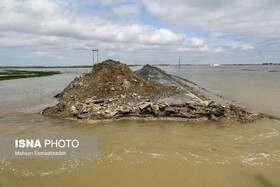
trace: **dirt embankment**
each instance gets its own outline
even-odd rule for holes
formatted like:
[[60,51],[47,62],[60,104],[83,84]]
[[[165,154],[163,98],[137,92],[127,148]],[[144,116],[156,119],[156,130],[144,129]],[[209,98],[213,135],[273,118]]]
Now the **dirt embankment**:
[[155,97],[161,94],[167,93],[175,90],[177,88],[171,87],[167,87],[157,83],[149,81],[143,78],[137,74],[132,71],[128,66],[119,62],[111,60],[107,60],[99,64],[96,64],[92,70],[77,77],[68,85],[58,97],[60,101],[78,101],[82,102],[92,97],[95,97],[99,99],[107,99],[115,97],[122,95],[126,95],[126,100],[133,100],[138,98],[135,95],[140,96],[139,98],[146,99],[151,99],[149,98]]
[[[218,104],[212,101],[196,102],[189,102],[179,105],[170,105],[167,103],[161,103],[157,102],[158,99],[167,97],[178,92],[179,87],[168,87],[145,79],[131,70],[127,65],[111,60],[107,60],[95,65],[92,70],[77,77],[58,95],[59,103],[55,106],[44,109],[40,114],[70,119],[93,120],[114,119],[131,117],[138,118],[174,118],[188,120],[232,121],[251,122],[258,118],[246,109],[233,105],[226,105]],[[147,65],[143,68],[153,68]]]

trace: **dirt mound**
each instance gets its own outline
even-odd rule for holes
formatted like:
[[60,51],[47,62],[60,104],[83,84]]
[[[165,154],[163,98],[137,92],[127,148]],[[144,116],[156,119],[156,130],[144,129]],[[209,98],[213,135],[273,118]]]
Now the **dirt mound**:
[[[246,109],[233,105],[229,105],[223,106],[212,101],[188,102],[180,104],[169,104],[165,102],[159,101],[159,99],[169,97],[181,91],[178,87],[168,87],[148,80],[135,73],[126,65],[116,61],[110,60],[95,65],[92,70],[77,77],[58,95],[59,103],[55,106],[44,109],[41,114],[48,116],[53,116],[66,119],[93,120],[116,119],[128,117],[137,118],[177,118],[191,120],[204,120],[230,122],[238,121],[241,122],[252,122],[260,117],[251,113]],[[146,65],[144,68],[150,67],[150,65]]]
[[149,64],[146,64],[143,68],[143,69],[146,68],[152,68],[154,67]]
[[177,89],[173,87],[167,87],[162,85],[145,79],[133,72],[128,66],[117,61],[107,60],[99,64],[94,65],[93,69],[89,72],[81,75],[75,78],[64,90],[59,96],[59,100],[71,100],[69,101],[77,100],[82,101],[88,98],[95,97],[101,99],[106,99],[122,95],[126,95],[128,99],[134,99],[136,94],[138,98],[139,97],[147,99],[151,98],[160,94],[163,94]]
[[120,117],[131,112],[132,108],[139,102],[156,99],[173,93],[177,91],[178,87],[169,87],[145,79],[131,70],[128,66],[117,61],[107,60],[99,64],[94,65],[93,69],[75,78],[61,93],[56,96],[59,100],[59,103],[55,106],[44,109],[41,114],[49,116],[54,116],[62,118],[87,119],[110,119]]

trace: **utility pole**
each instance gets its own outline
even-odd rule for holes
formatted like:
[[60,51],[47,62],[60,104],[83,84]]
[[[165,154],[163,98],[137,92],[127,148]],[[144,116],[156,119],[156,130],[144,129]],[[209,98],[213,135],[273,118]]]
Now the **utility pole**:
[[179,57],[179,69],[181,65],[180,62],[180,55]]
[[93,67],[94,65],[94,50],[92,50],[93,54]]
[[94,50],[96,49],[92,49],[93,55],[93,67],[95,63],[94,62],[94,52],[96,52],[97,54],[97,62],[98,64],[98,49]]
[[98,58],[98,48],[97,51],[97,63],[99,63]]

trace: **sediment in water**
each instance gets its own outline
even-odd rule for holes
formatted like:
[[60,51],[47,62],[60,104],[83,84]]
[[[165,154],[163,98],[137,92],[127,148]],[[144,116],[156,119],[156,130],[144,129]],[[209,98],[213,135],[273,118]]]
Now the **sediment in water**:
[[[224,104],[211,100],[196,102],[185,102],[179,105],[171,105],[165,102],[157,102],[161,98],[165,98],[180,91],[178,87],[165,86],[145,79],[131,70],[128,66],[119,62],[111,60],[107,60],[94,66],[92,70],[77,77],[64,89],[62,93],[58,94],[59,103],[55,106],[44,109],[41,114],[48,116],[53,116],[61,118],[87,121],[111,119],[134,118],[172,119],[191,120],[197,120],[224,121],[231,122],[235,121],[246,122],[252,122],[260,117],[252,113],[246,109],[232,104]],[[152,68],[149,64],[143,68]]]

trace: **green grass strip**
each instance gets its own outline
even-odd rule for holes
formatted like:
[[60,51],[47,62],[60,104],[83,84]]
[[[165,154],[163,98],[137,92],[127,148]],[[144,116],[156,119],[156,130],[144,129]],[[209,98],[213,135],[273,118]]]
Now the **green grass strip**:
[[49,76],[57,74],[61,74],[61,72],[57,71],[31,71],[13,70],[5,70],[2,72],[0,72],[0,75],[4,75],[5,76],[0,76],[0,81],[3,80],[17,79],[26,78],[36,77]]

